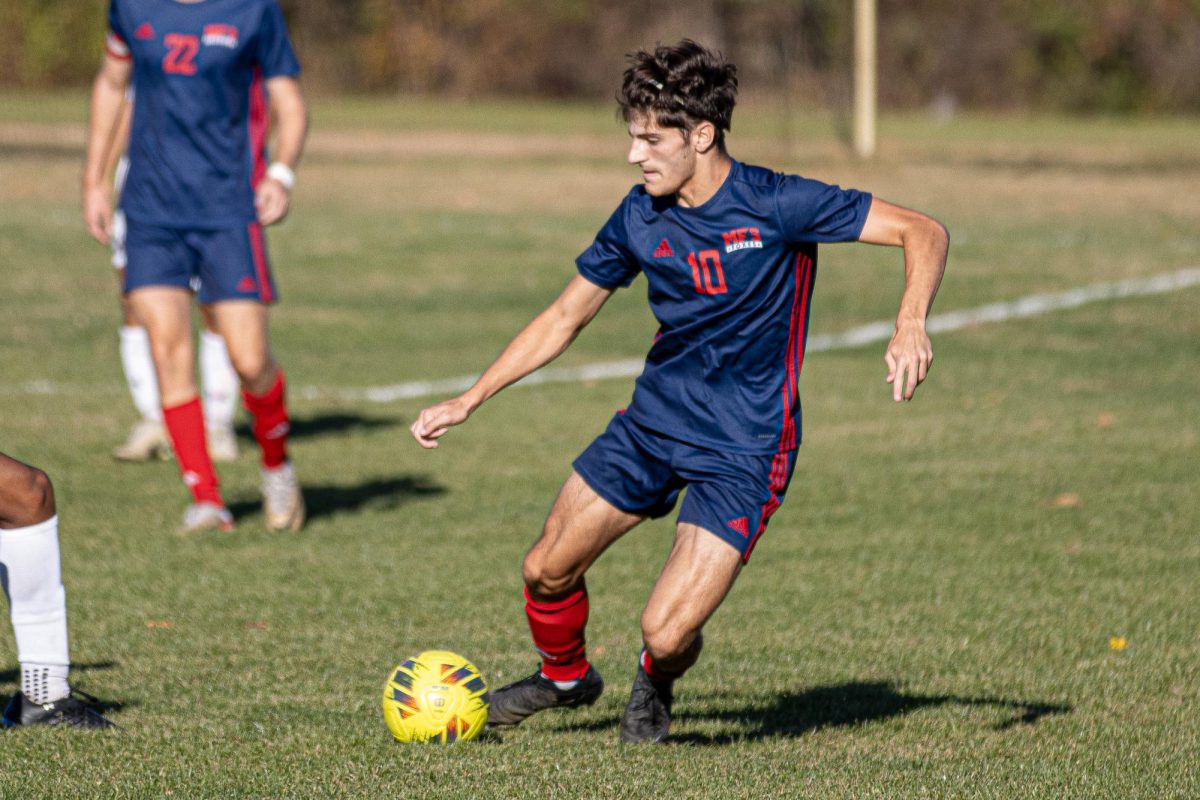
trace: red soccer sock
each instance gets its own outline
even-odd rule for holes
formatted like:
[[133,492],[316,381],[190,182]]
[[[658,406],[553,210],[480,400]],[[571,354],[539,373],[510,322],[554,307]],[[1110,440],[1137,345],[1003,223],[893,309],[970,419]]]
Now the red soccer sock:
[[286,444],[290,426],[289,418],[285,405],[285,378],[282,369],[277,369],[276,377],[271,387],[262,395],[256,396],[243,389],[242,396],[245,406],[253,417],[252,432],[260,448],[262,465],[269,470],[282,465],[287,458]]
[[703,644],[702,634],[699,634],[682,657],[676,659],[677,664],[682,663],[673,670],[668,670],[655,663],[648,651],[644,647],[639,657],[640,664],[648,677],[654,682],[670,682],[682,677],[698,660]]
[[561,600],[545,603],[532,600],[527,587],[523,592],[526,600],[525,609],[535,647],[543,657],[542,673],[548,678],[555,681],[570,681],[580,679],[587,673],[589,666],[586,656],[584,632],[588,617],[589,607],[586,587],[582,587]]
[[218,489],[218,483],[207,448],[202,407],[198,397],[190,401],[170,408],[163,407],[163,419],[170,436],[177,460],[185,483],[191,492],[195,502],[208,502],[224,505]]

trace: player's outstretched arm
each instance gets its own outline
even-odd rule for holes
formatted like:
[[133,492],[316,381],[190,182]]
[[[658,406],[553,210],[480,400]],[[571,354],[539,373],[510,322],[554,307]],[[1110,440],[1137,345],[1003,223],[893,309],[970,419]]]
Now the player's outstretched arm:
[[611,295],[614,290],[600,287],[577,275],[552,304],[531,321],[512,341],[472,387],[461,395],[423,410],[409,429],[420,446],[432,449],[438,446],[437,440],[452,427],[465,421],[482,403],[502,389],[544,366],[561,354],[592,319]]
[[89,120],[87,152],[83,176],[82,195],[83,219],[89,233],[100,243],[108,245],[112,216],[111,186],[109,182],[109,163],[125,100],[125,92],[130,80],[132,66],[129,60],[106,54],[103,64],[93,83]]
[[289,75],[270,78],[266,83],[271,113],[277,131],[271,167],[256,188],[255,203],[258,220],[263,225],[271,225],[283,219],[290,209],[290,196],[294,179],[294,171],[299,161],[308,127],[308,112],[306,103],[297,80]]
[[941,223],[921,213],[874,198],[858,241],[879,245],[903,247],[905,263],[905,286],[896,323],[896,330],[884,354],[888,370],[886,381],[892,385],[894,401],[911,400],[919,384],[925,380],[933,359],[932,347],[925,328],[925,321],[930,311],[945,269],[949,243],[949,233]]

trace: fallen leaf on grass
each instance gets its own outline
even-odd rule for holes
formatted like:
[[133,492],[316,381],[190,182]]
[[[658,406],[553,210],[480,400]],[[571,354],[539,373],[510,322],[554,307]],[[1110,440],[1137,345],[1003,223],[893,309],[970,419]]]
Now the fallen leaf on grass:
[[146,620],[145,623],[146,628],[152,630],[159,630],[172,629],[175,624],[173,620]]
[[1043,501],[1043,504],[1053,508],[1074,508],[1082,505],[1082,498],[1078,494],[1069,492],[1059,494]]

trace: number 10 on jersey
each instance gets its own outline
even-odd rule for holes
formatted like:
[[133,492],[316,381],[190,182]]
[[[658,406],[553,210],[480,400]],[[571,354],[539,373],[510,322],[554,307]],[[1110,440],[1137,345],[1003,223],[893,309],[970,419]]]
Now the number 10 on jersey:
[[697,253],[689,253],[687,260],[692,272],[695,288],[698,293],[709,295],[716,295],[726,293],[727,289],[720,257],[719,251],[715,249],[701,251]]

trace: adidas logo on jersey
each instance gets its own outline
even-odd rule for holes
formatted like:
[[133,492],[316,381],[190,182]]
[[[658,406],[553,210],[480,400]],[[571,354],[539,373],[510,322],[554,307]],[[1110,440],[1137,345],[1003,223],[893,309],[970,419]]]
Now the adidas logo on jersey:
[[664,258],[673,258],[675,255],[667,239],[664,238],[653,253],[653,258],[657,259]]
[[729,527],[744,537],[749,537],[749,523],[747,517],[740,517],[727,523],[728,527]]

